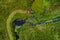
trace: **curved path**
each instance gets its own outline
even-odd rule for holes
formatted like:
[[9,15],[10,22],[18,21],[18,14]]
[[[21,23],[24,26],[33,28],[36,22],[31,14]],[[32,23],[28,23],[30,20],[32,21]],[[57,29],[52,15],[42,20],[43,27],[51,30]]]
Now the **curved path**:
[[16,13],[27,13],[27,11],[21,10],[16,10],[12,12],[9,16],[6,23],[8,24],[6,24],[8,33],[10,40],[14,40],[13,36],[12,35],[10,24],[11,20]]
[[[21,10],[16,10],[12,12],[9,16],[6,23],[7,23],[7,29],[10,40],[14,40],[13,36],[12,35],[10,24],[11,20],[16,13],[24,13],[22,14],[27,13],[27,11]],[[49,20],[45,22],[41,23],[43,22],[36,23],[38,24],[42,24],[55,21],[60,20],[60,16],[59,18],[57,18],[53,20]]]

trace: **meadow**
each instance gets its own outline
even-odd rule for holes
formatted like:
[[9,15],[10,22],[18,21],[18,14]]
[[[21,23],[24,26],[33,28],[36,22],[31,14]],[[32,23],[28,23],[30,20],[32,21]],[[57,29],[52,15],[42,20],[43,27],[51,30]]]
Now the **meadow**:
[[15,36],[14,32],[14,28],[12,24],[13,21],[18,18],[23,19],[29,18],[31,16],[35,16],[36,18],[37,19],[30,20],[28,19],[26,23],[20,28],[17,30],[17,32],[19,36],[19,40],[60,40],[60,30],[59,32],[60,28],[60,21],[48,23],[46,24],[39,24],[41,25],[38,24],[34,26],[30,26],[29,23],[30,22],[36,23],[36,22],[40,21],[40,22],[49,20],[54,18],[58,16],[60,16],[60,1],[58,0],[29,0],[31,1],[27,0],[22,0],[24,1],[20,0],[16,1],[18,0],[0,0],[0,40],[10,40],[6,27],[6,21],[9,15],[15,10],[22,9],[22,10],[26,10],[31,9],[35,11],[35,13],[33,14],[29,14],[27,13],[23,14],[17,13],[13,18],[11,21],[11,27],[13,36]]

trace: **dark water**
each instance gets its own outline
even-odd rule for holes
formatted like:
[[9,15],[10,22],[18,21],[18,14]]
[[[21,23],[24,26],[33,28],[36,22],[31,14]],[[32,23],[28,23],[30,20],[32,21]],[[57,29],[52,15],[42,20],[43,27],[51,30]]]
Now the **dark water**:
[[[38,22],[35,24],[42,24],[46,23],[51,22],[55,22],[60,21],[60,16],[57,17],[51,20],[48,20],[44,22]],[[49,22],[47,22],[47,21],[48,21]]]
[[[45,24],[51,22],[55,22],[60,21],[60,16],[59,16],[55,18],[53,18],[53,19],[42,22],[35,22],[37,23],[30,22],[29,25],[32,26],[39,24]],[[30,20],[35,19],[35,16],[31,16],[33,17],[29,17]]]
[[25,20],[17,19],[13,21],[14,26],[19,26],[23,25],[26,21]]
[[57,17],[53,19],[52,18],[53,22],[60,21],[60,16]]
[[16,40],[20,39],[19,38],[19,36],[16,31],[15,34]]
[[[22,25],[27,21],[23,20],[18,20],[16,21],[15,19],[14,24],[14,25],[18,25],[18,26]],[[46,22],[38,22],[34,24],[32,22],[28,23],[32,26],[37,25],[35,24],[40,24],[49,23],[45,21]],[[48,20],[49,22],[53,22],[60,21],[60,17],[55,17],[57,18],[52,19],[52,21]],[[19,38],[19,34],[18,36],[17,32],[15,32],[16,40],[20,39]]]
[[[24,24],[26,21],[25,20],[17,19],[13,21],[13,26],[15,30],[16,26],[20,26]],[[20,39],[19,38],[19,36],[16,31],[15,34],[16,40]]]

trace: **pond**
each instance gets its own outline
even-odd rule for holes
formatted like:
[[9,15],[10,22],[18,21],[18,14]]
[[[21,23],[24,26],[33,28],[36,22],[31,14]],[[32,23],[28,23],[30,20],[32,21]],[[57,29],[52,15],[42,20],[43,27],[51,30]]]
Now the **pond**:
[[19,34],[18,36],[17,32],[15,32],[16,40],[20,39],[19,38]]
[[[25,22],[26,24],[26,20],[20,19],[16,19],[13,21],[14,29],[16,29],[16,26],[20,26],[24,24]],[[18,36],[17,32],[15,32],[16,40],[20,39],[19,38],[19,34]]]
[[13,25],[15,26],[19,26],[23,25],[26,21],[27,20],[17,19],[13,21]]

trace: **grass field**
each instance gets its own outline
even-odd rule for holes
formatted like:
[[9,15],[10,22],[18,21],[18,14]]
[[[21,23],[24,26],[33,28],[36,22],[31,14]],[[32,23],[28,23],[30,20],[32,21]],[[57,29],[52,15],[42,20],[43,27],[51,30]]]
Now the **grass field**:
[[[11,21],[11,29],[13,29],[9,31],[12,31],[13,37],[15,36],[14,31],[14,29],[12,23],[13,21],[18,18],[23,19],[27,18],[31,16],[35,16],[37,18],[32,20],[27,20],[27,21],[22,27],[17,30],[17,32],[19,36],[19,40],[60,40],[60,30],[59,32],[60,28],[60,21],[58,21],[54,23],[53,22],[51,23],[43,24],[32,26],[29,25],[29,22],[31,22],[35,23],[39,21],[43,21],[50,20],[58,16],[60,16],[60,0],[29,0],[31,1],[27,0],[22,0],[24,1],[20,0],[0,0],[0,40],[10,40],[7,30],[6,25],[6,21],[9,15],[15,10],[20,10],[18,9],[24,10],[31,9],[35,11],[35,13],[34,14],[30,14],[30,15],[26,13],[25,14],[17,13],[16,14]],[[15,38],[14,37],[14,39],[15,39]]]
[[[10,40],[9,36],[7,32],[6,25],[6,21],[9,15],[15,10],[23,9],[22,10],[28,9],[27,2],[27,0],[22,0],[24,1],[20,0],[0,0],[0,40]],[[13,28],[12,29],[13,31]]]
[[[10,40],[9,37],[8,33],[7,32],[6,25],[6,21],[8,17],[13,11],[18,9],[22,9],[23,7],[20,1],[21,0],[16,1],[18,0],[0,0],[0,40]],[[21,5],[21,6],[20,7],[20,5]]]

